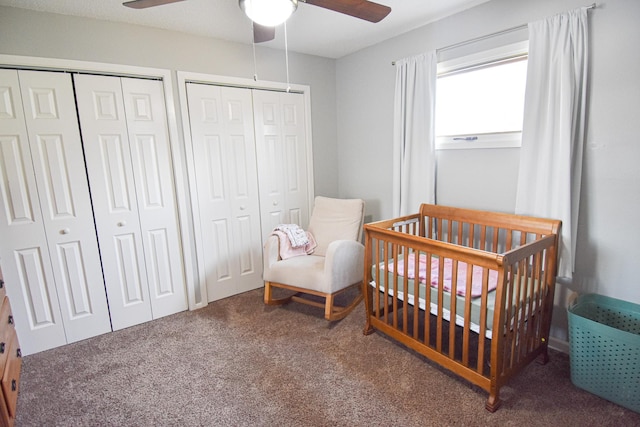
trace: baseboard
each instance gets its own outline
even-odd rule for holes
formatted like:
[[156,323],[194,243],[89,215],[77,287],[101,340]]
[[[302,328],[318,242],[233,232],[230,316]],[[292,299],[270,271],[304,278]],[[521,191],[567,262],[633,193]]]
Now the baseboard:
[[550,337],[549,340],[549,348],[568,354],[569,354],[570,351],[569,342],[567,341],[552,337]]

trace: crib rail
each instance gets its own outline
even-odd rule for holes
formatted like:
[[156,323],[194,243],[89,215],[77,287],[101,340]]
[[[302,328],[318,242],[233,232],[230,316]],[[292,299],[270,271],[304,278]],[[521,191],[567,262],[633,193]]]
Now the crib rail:
[[[494,411],[499,404],[498,393],[500,387],[512,375],[540,354],[546,355],[554,293],[559,221],[427,205],[421,205],[420,213],[365,225],[365,274],[364,289],[367,318],[365,334],[377,329],[490,392],[487,408]],[[423,262],[427,285],[417,280]]]

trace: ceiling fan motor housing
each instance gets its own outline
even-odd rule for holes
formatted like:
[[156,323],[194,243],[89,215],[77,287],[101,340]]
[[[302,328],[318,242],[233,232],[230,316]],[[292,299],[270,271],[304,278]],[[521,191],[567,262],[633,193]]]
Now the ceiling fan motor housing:
[[279,25],[286,21],[297,8],[298,0],[239,0],[239,6],[252,21],[258,24],[269,27],[274,27]]

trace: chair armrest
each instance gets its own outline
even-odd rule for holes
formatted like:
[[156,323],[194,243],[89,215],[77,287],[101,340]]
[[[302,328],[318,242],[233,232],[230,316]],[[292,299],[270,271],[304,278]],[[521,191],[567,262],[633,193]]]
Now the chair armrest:
[[364,247],[360,242],[352,240],[337,240],[330,243],[327,249],[325,260],[325,267],[324,269],[325,277],[331,277],[331,283],[332,293],[345,287],[356,283],[362,281],[364,273]]
[[271,267],[275,263],[281,259],[279,253],[279,238],[274,235],[270,235],[267,239],[264,245],[263,252],[263,268],[266,269]]

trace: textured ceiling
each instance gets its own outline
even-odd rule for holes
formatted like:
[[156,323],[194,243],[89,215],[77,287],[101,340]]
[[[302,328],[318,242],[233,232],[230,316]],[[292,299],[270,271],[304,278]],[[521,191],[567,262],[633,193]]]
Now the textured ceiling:
[[[288,50],[331,58],[339,58],[346,55],[449,15],[490,0],[378,0],[378,2],[391,7],[393,11],[384,20],[375,24],[300,2],[297,10],[287,23]],[[1,5],[61,14],[81,16],[104,20],[130,23],[250,44],[252,39],[250,22],[239,8],[237,0],[190,0],[146,9],[136,10],[122,6],[122,0],[0,0]],[[284,31],[281,25],[276,32],[276,39],[263,45],[279,49],[284,49]]]

